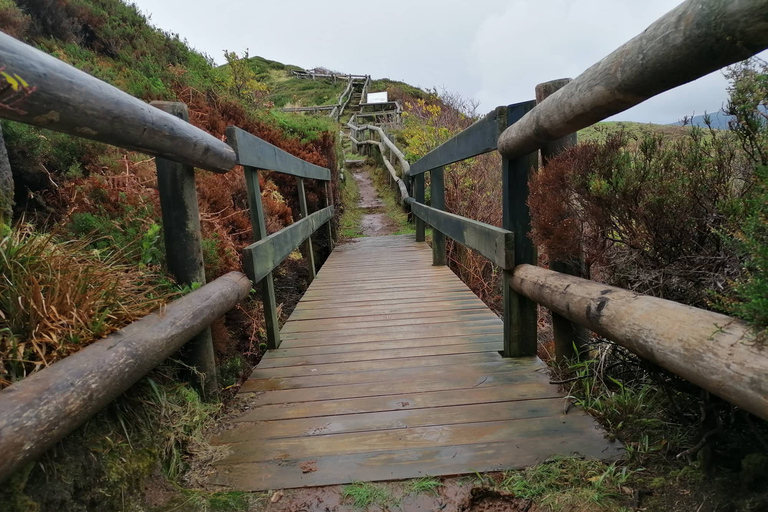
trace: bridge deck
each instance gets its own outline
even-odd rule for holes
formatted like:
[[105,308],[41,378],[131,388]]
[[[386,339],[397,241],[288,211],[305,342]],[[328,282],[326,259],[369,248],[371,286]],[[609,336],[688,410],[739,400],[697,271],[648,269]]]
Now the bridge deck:
[[501,359],[503,323],[446,267],[432,267],[430,248],[410,235],[360,239],[335,249],[282,330],[282,347],[267,354],[241,389],[250,406],[233,421],[230,429],[213,438],[214,444],[227,445],[230,454],[218,461],[210,482],[244,490],[260,490],[467,473],[528,466],[556,455],[578,454],[603,459],[616,457],[618,447],[606,441],[590,417],[574,408],[564,415],[564,399],[556,386],[551,385],[539,359]]

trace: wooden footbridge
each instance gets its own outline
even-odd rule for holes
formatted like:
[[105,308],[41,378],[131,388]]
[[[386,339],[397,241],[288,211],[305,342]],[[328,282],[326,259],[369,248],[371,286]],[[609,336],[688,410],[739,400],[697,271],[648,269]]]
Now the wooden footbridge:
[[[553,81],[537,88],[537,99],[500,107],[417,162],[409,163],[378,126],[351,124],[352,139],[390,153],[384,159],[403,204],[416,219],[416,235],[367,239],[338,246],[324,264],[291,317],[280,331],[271,272],[300,245],[315,277],[312,236],[330,236],[335,210],[329,195],[324,209],[308,212],[303,180],[312,179],[333,187],[331,170],[307,163],[234,126],[227,130],[227,144],[185,122],[185,105],[163,103],[152,106],[0,32],[0,63],[3,79],[1,117],[156,155],[168,268],[181,283],[204,282],[194,168],[223,173],[243,166],[255,242],[243,250],[245,273],[226,274],[144,318],[0,392],[0,481],[30,463],[185,345],[187,363],[196,366],[201,377],[194,382],[211,400],[216,398],[216,366],[208,327],[258,287],[264,306],[269,351],[241,391],[243,410],[212,441],[221,445],[222,458],[214,462],[210,482],[248,490],[461,473],[524,466],[557,454],[610,458],[618,453],[588,417],[567,405],[536,359],[538,306],[553,312],[557,358],[567,357],[587,329],[764,419],[768,419],[768,353],[748,326],[734,318],[635,293],[570,275],[574,270],[555,261],[550,269],[537,267],[536,251],[528,237],[531,216],[526,205],[528,174],[571,142],[570,134],[672,88],[760,52],[768,46],[768,0],[687,0],[574,80]],[[443,166],[490,151],[501,153],[500,185],[504,210],[502,227],[484,224],[444,211]],[[445,266],[446,236],[490,259],[503,275],[504,309],[499,320]],[[266,233],[258,175],[263,169],[295,176],[302,219],[276,233]],[[337,115],[353,96],[352,79]],[[432,250],[424,243],[426,225],[432,228]],[[430,194],[427,202],[425,175],[429,175]],[[369,79],[354,85],[363,90]]]
[[[240,391],[250,408],[233,419],[230,428],[212,440],[227,447],[230,453],[215,463],[216,472],[209,482],[244,490],[256,490],[458,474],[529,466],[558,454],[608,459],[617,457],[620,447],[605,440],[592,418],[573,407],[566,415],[567,404],[557,386],[551,384],[539,358],[502,359],[503,323],[445,266],[432,267],[432,250],[409,235],[359,239],[336,248],[281,331],[282,345],[265,356]],[[395,277],[405,265],[415,275]]]

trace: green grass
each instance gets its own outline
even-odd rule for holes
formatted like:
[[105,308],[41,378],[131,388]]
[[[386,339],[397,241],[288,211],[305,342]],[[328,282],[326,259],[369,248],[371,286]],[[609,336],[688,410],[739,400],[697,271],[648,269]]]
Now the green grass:
[[247,512],[251,507],[267,500],[267,495],[263,493],[225,492],[210,492],[193,489],[180,489],[181,496],[171,501],[167,506],[161,508],[155,512],[189,511],[194,512]]
[[430,477],[419,478],[408,483],[407,489],[409,493],[416,494],[423,494],[438,495],[438,489],[443,485],[440,480]]
[[392,493],[386,488],[380,485],[364,482],[357,482],[345,486],[342,490],[342,497],[356,508],[366,508],[372,505],[376,505],[384,508],[391,505],[394,505],[397,501]]
[[579,510],[602,511],[629,511],[625,504],[629,490],[626,486],[632,474],[629,469],[598,461],[573,458],[557,458],[521,471],[506,471],[500,483],[485,475],[478,475],[481,485],[511,493],[520,498],[533,500],[542,510],[561,511]]
[[360,199],[360,195],[356,180],[351,172],[347,171],[345,174],[345,179],[341,184],[341,199],[344,209],[339,221],[339,225],[340,233],[343,238],[355,238],[363,236],[361,224],[363,215],[363,211],[358,205]]

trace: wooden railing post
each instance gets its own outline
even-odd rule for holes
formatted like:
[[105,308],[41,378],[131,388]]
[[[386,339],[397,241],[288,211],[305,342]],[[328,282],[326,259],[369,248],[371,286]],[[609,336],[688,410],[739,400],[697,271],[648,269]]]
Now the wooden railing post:
[[[329,253],[333,250],[334,242],[334,225],[333,218],[328,221],[327,227],[329,247]],[[328,181],[324,182],[325,196],[325,207],[333,206],[333,199],[331,194],[332,190],[332,186],[331,188]]]
[[[308,260],[309,272],[309,279],[311,283],[316,277],[316,271],[313,247],[310,236],[303,244],[303,251],[305,256]],[[309,216],[307,201],[303,178],[298,177],[297,181],[299,200],[300,212],[303,219]]]
[[[424,173],[421,173],[413,177],[414,200],[419,203],[424,204],[425,200],[425,186]],[[423,220],[417,216],[414,215],[415,219],[416,233],[416,242],[425,242],[425,224]]]
[[[514,242],[514,263],[537,265],[537,254],[536,247],[528,236],[530,229],[530,212],[527,205],[529,175],[537,168],[538,158],[537,152],[511,160],[502,157],[503,228],[513,232]],[[537,332],[538,310],[537,304],[512,290],[511,285],[512,268],[503,272],[503,286],[504,308],[503,312],[504,330],[504,357],[534,356],[537,352]],[[516,122],[535,106],[535,100],[497,108],[498,130],[499,135],[509,126]]]
[[[190,285],[197,283],[201,285],[206,283],[202,246],[202,238],[198,205],[195,183],[195,167],[174,162],[158,157],[156,163],[167,264],[169,270],[179,284]],[[218,391],[215,355],[210,328],[206,328],[187,343],[181,351],[182,359],[198,372],[191,379],[203,396],[208,399],[217,399]],[[189,123],[189,115],[187,107],[184,103],[172,102],[153,102],[152,105]]]
[[[245,177],[254,242],[259,241],[269,236],[266,230],[266,221],[261,198],[261,192],[259,182],[258,169],[244,165]],[[266,328],[267,349],[277,349],[281,342],[280,338],[279,321],[272,273],[270,272],[259,282],[254,284],[260,288],[263,303]],[[246,271],[251,271],[246,264]]]
[[[430,180],[431,207],[441,210],[445,210],[445,199],[444,168],[439,166],[431,171]],[[445,235],[433,226],[432,231],[433,266],[441,266],[446,265],[446,248]]]
[[[552,317],[555,351],[555,357],[558,362],[578,356],[588,338],[588,332],[580,326],[553,312]],[[546,165],[549,160],[554,157],[577,144],[577,134],[574,133],[541,147],[541,155],[542,165]],[[586,277],[582,259],[578,256],[568,261],[549,261],[549,269],[562,273],[578,277]],[[537,85],[535,90],[537,104],[541,102],[555,92],[569,83],[572,79],[559,79]]]

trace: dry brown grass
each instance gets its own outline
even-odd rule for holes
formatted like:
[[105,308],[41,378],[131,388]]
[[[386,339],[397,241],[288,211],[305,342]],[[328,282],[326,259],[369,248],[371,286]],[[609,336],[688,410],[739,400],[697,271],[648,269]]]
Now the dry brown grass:
[[51,234],[39,234],[23,227],[12,232],[0,241],[0,374],[0,387],[4,387],[38,369],[51,364],[156,309],[175,293],[170,287],[159,286],[159,275],[147,268],[140,268],[120,263],[121,254],[100,255],[87,252],[88,240],[59,243]]

